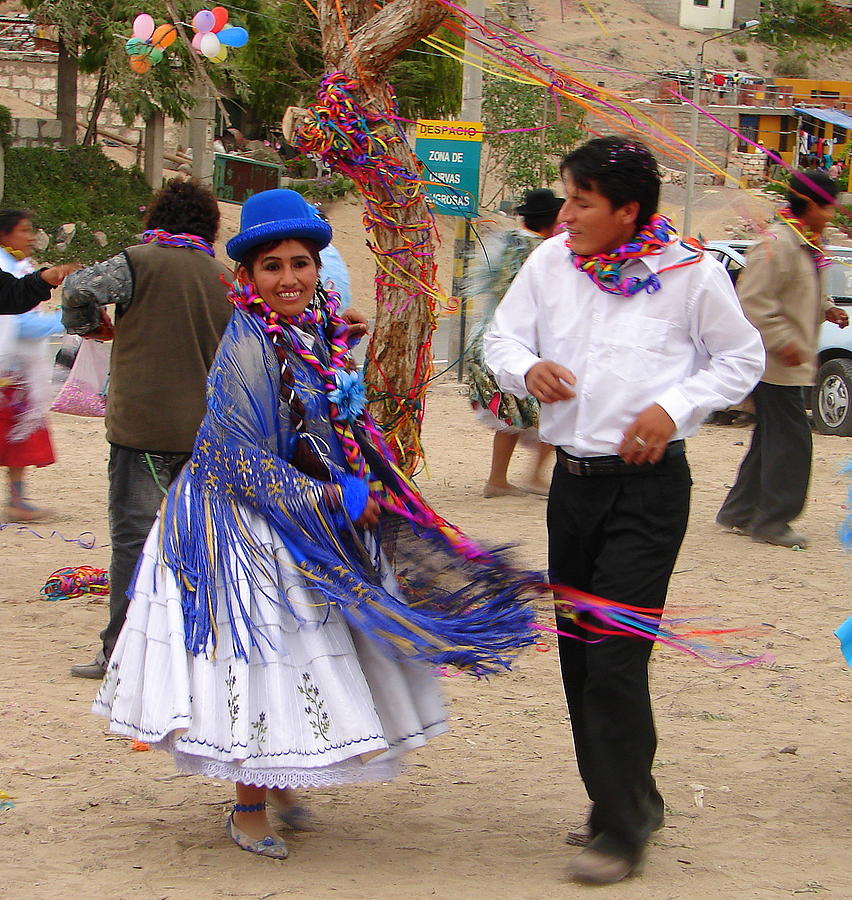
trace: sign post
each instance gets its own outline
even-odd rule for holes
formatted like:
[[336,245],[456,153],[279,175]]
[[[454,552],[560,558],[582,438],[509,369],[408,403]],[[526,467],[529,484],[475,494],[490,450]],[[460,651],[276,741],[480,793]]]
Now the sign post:
[[424,193],[427,201],[436,213],[469,217],[478,215],[479,175],[483,131],[481,123],[432,120],[417,120],[415,151],[424,168]]
[[418,120],[415,135],[415,154],[423,165],[424,196],[435,213],[463,217],[456,228],[452,293],[460,298],[458,340],[450,340],[449,359],[458,359],[458,381],[463,380],[467,317],[467,299],[463,296],[472,243],[470,219],[478,214],[480,168],[483,128],[481,122],[431,120]]

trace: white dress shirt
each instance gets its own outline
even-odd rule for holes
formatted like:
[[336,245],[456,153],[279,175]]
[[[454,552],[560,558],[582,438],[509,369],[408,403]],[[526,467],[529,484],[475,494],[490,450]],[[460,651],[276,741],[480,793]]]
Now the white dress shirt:
[[[710,412],[740,402],[755,386],[764,368],[764,352],[759,332],[746,320],[724,266],[706,254],[698,263],[660,273],[661,290],[649,295],[644,289],[630,298],[604,292],[572,264],[564,233],[548,239],[532,253],[497,308],[493,323],[484,340],[485,360],[502,389],[518,397],[528,396],[524,376],[539,360],[551,360],[570,369],[576,377],[575,399],[541,405],[540,439],[579,457],[615,454],[625,431],[643,410],[657,402],[675,422],[674,440],[693,435]],[[692,252],[677,242],[656,255],[628,262],[621,273],[644,279],[689,257]]]

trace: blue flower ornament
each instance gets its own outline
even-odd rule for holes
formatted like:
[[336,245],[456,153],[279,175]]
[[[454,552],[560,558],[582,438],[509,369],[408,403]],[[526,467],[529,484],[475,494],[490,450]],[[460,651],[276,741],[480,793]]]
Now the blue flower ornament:
[[335,373],[335,380],[336,388],[328,393],[328,399],[338,407],[337,419],[351,423],[355,422],[366,407],[366,392],[364,383],[360,372],[338,369]]

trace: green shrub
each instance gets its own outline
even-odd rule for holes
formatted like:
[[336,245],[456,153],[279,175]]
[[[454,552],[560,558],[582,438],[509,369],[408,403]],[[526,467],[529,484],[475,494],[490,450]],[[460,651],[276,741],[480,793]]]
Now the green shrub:
[[12,141],[12,119],[10,111],[7,107],[0,105],[0,145],[5,152],[10,149]]
[[[12,148],[6,154],[6,183],[3,205],[9,208],[22,208],[32,211],[34,226],[42,228],[51,238],[51,244],[39,259],[51,262],[77,260],[86,263],[108,258],[135,242],[142,227],[142,213],[151,196],[151,190],[138,169],[126,170],[103,154],[99,148],[75,146],[68,148]],[[77,224],[76,235],[65,251],[58,253],[53,242],[57,227],[66,223]],[[99,246],[93,236],[99,230],[107,236],[106,247]]]
[[314,202],[333,202],[343,198],[356,187],[351,179],[334,172],[331,176],[312,179],[294,179],[289,186],[300,193],[308,200]]
[[774,69],[774,74],[780,77],[803,78],[808,77],[810,70],[808,62],[805,56],[801,54],[786,53],[778,56],[775,62]]
[[736,60],[741,63],[746,63],[748,59],[748,55],[747,51],[743,48],[739,47],[733,47],[733,54]]

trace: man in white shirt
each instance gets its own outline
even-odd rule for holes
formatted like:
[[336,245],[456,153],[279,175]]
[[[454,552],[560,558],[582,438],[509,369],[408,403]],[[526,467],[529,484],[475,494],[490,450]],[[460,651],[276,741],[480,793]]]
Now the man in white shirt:
[[[548,506],[549,564],[551,581],[637,607],[660,612],[687,523],[691,481],[683,444],[711,411],[736,403],[748,394],[762,372],[764,354],[759,335],[745,318],[723,266],[700,251],[679,241],[669,221],[656,214],[661,180],[656,160],[642,143],[614,136],[591,141],[564,157],[561,170],[566,200],[559,217],[568,230],[544,242],[529,258],[499,306],[485,344],[486,361],[503,390],[541,401],[540,438],[558,447]],[[560,659],[579,770],[592,803],[588,847],[570,862],[571,875],[586,883],[613,883],[637,870],[650,833],[663,823],[663,802],[650,771],[657,743],[646,676],[652,642],[630,637],[591,635],[566,615],[557,615],[560,637]]]

